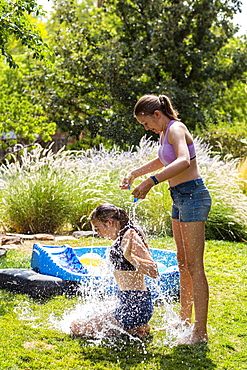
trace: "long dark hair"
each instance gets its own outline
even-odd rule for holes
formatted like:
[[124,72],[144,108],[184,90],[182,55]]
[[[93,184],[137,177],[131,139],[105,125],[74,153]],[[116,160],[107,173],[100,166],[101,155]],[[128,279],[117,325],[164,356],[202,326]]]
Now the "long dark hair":
[[120,223],[120,228],[119,235],[122,236],[126,231],[126,227],[130,227],[134,229],[142,239],[145,244],[147,245],[146,239],[144,234],[140,227],[139,227],[133,223],[133,222],[129,217],[125,210],[114,205],[109,203],[103,203],[99,205],[90,213],[89,220],[91,222],[95,220],[97,220],[100,222],[105,223],[110,219],[114,219],[119,221]]
[[131,224],[131,221],[127,213],[121,208],[119,208],[109,203],[102,203],[93,210],[89,217],[89,221],[97,220],[103,223],[105,223],[110,219],[115,219],[119,221],[120,223],[120,228],[123,229],[126,225]]
[[137,102],[134,108],[134,116],[136,117],[142,114],[143,115],[153,115],[156,110],[160,111],[170,119],[179,120],[178,117],[178,111],[174,109],[169,98],[165,95],[158,95],[160,96],[152,95],[143,95]]

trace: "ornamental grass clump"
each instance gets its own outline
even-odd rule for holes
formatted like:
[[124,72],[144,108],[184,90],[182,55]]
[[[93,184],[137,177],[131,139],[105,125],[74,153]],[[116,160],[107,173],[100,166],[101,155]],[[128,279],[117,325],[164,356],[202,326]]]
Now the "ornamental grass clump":
[[234,241],[247,241],[247,198],[243,191],[239,181],[238,160],[227,156],[222,161],[219,156],[210,156],[210,147],[201,141],[199,140],[197,144],[197,153],[200,170],[201,175],[205,181],[212,197],[212,206],[206,225],[206,239],[222,239]]
[[[87,218],[93,207],[101,202],[109,202],[123,208],[134,217],[141,225],[147,233],[158,235],[171,234],[170,211],[171,201],[167,184],[160,184],[159,188],[155,188],[151,189],[149,196],[144,200],[136,205],[133,202],[133,197],[130,190],[122,190],[119,186],[125,174],[135,167],[144,164],[147,160],[151,160],[156,154],[157,150],[157,144],[143,137],[139,146],[128,151],[120,151],[115,147],[110,150],[106,150],[102,145],[98,150],[92,149],[85,152],[77,153],[80,160],[77,164],[77,180],[76,189],[74,193],[75,198],[74,215],[71,221],[74,226],[81,227],[89,226],[87,223]],[[142,179],[136,179],[135,185],[139,183]]]
[[[38,146],[30,152],[25,149],[19,161],[14,160],[1,167],[2,180],[5,186],[1,190],[1,218],[4,229],[14,232],[36,233],[45,232],[55,233],[61,231],[89,229],[88,217],[91,211],[101,202],[109,202],[125,209],[141,226],[148,235],[156,236],[171,235],[171,199],[166,181],[152,188],[144,200],[133,203],[133,197],[130,190],[121,190],[119,184],[126,173],[156,157],[158,144],[144,137],[137,148],[131,148],[127,151],[120,151],[117,147],[107,150],[103,145],[96,149],[73,151],[60,150],[57,154],[52,153],[51,148],[45,149]],[[226,158],[222,160],[217,156],[212,157],[210,147],[203,143],[201,139],[196,138],[195,142],[200,172],[212,196],[212,207],[206,226],[206,237],[212,239],[223,239],[239,241],[247,240],[247,198],[243,192],[239,181],[238,160]],[[135,180],[133,187],[141,182],[145,176]]]
[[170,198],[166,185],[161,184],[159,188],[152,189],[148,198],[138,205],[134,212],[132,191],[123,191],[118,187],[125,172],[136,166],[142,165],[145,161],[154,157],[156,150],[156,144],[144,138],[138,147],[127,152],[120,151],[115,147],[108,151],[102,145],[98,150],[94,149],[77,151],[69,151],[61,150],[55,155],[50,148],[44,149],[38,145],[30,152],[25,149],[18,162],[15,158],[1,167],[1,173],[4,186],[1,192],[1,214],[2,224],[5,230],[16,232],[34,233],[49,232],[54,233],[60,231],[65,227],[69,227],[73,230],[89,229],[88,217],[93,208],[101,202],[110,202],[133,213],[136,218],[148,232],[162,234],[170,233]]
[[71,202],[70,198],[71,182],[63,168],[54,165],[54,161],[49,151],[47,158],[41,156],[42,151],[41,148],[37,148],[31,153],[25,151],[21,159],[23,163],[15,162],[9,163],[1,168],[4,181],[4,187],[1,192],[1,215],[3,228],[8,231],[22,233],[53,233],[63,228],[69,218],[71,210]]

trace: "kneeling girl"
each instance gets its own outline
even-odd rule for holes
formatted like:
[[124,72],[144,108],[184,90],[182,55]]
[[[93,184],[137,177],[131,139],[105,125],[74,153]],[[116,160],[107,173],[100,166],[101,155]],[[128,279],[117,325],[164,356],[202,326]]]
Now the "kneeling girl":
[[95,337],[100,331],[106,336],[119,335],[123,330],[131,334],[141,337],[145,337],[150,329],[148,323],[152,316],[153,312],[153,306],[150,292],[146,285],[144,277],[146,275],[155,279],[159,276],[157,265],[153,260],[143,232],[137,227],[132,222],[124,210],[111,204],[101,204],[90,214],[90,221],[94,229],[97,231],[98,235],[115,241],[109,251],[109,258],[114,270],[114,275],[118,288],[117,297],[118,299],[117,306],[113,311],[98,315],[92,319],[87,321],[77,320],[71,323],[71,333],[76,336]]

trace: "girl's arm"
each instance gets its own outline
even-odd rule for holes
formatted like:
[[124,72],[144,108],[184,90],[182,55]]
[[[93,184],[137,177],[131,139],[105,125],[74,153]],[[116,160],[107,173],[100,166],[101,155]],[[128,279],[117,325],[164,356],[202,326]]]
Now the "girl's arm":
[[156,279],[159,275],[158,269],[157,265],[152,258],[151,254],[147,246],[143,242],[140,237],[135,231],[130,229],[131,230],[127,231],[122,241],[121,248],[122,246],[124,256],[132,265],[136,267],[137,271],[150,277]]
[[[171,163],[165,167],[159,172],[155,174],[156,179],[160,182],[168,180],[178,175],[190,167],[190,159],[186,137],[186,130],[185,125],[181,124],[176,127],[172,125],[169,132],[169,142],[173,145],[176,156],[176,159]],[[143,181],[134,189],[132,193],[135,197],[140,199],[144,199],[149,190],[154,186],[154,181],[150,178],[148,178]]]
[[127,189],[129,184],[129,186],[131,186],[136,178],[151,172],[156,171],[164,166],[158,157],[148,162],[142,166],[130,172],[123,180],[121,185],[119,186],[123,189]]

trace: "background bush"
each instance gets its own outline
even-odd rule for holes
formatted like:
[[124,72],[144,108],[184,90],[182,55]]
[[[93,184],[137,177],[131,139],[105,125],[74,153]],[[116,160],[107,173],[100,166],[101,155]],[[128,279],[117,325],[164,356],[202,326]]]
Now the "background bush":
[[[120,151],[117,147],[107,150],[102,146],[98,149],[92,149],[85,151],[70,151],[60,150],[57,154],[52,153],[51,148],[43,149],[38,145],[31,153],[24,149],[20,162],[14,160],[1,167],[3,186],[1,190],[1,213],[2,227],[7,231],[31,233],[48,232],[52,233],[85,229],[89,229],[88,217],[93,208],[101,202],[109,202],[123,208],[140,224],[148,235],[171,235],[171,199],[166,181],[152,188],[145,200],[134,203],[130,190],[122,191],[119,186],[121,180],[127,172],[153,158],[157,155],[157,143],[148,140],[144,137],[137,148],[132,148],[128,151]],[[227,159],[223,160],[218,156],[211,157],[211,148],[199,139],[195,139],[198,161],[201,174],[210,191],[213,203],[206,228],[206,237],[212,239],[247,240],[247,196],[243,193],[238,170],[238,161],[234,159]],[[143,179],[139,178],[135,182],[135,186]]]
[[226,126],[225,121],[221,124],[225,126],[220,126],[220,124],[215,125],[208,123],[207,130],[199,134],[200,130],[197,130],[198,134],[202,137],[204,141],[210,145],[211,149],[211,153],[215,155],[219,155],[222,160],[227,156],[235,158],[243,158],[247,156],[247,147],[246,132],[246,128],[240,125],[238,126]]
[[239,162],[238,166],[239,178],[239,182],[243,192],[247,195],[247,157],[245,157]]

